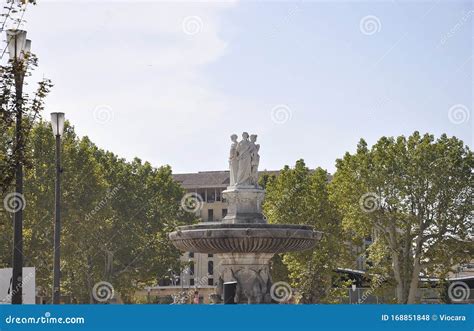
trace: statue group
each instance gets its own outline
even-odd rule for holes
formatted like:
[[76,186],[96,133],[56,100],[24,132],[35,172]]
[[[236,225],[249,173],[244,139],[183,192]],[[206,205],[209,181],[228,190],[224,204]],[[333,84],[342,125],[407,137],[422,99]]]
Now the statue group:
[[231,135],[232,144],[231,144],[229,161],[230,173],[230,186],[258,186],[258,168],[260,156],[258,155],[260,145],[256,144],[257,136],[254,134],[249,136],[248,132],[243,132],[241,142],[236,141],[238,138],[236,134]]

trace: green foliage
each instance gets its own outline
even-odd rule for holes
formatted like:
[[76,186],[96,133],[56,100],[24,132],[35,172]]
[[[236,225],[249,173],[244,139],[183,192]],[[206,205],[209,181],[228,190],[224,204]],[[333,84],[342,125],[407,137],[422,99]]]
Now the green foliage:
[[[192,223],[194,216],[180,209],[180,201],[184,193],[180,185],[173,180],[170,166],[164,166],[157,169],[137,159],[127,162],[113,154],[99,149],[86,137],[79,139],[67,122],[62,140],[62,225],[61,251],[62,293],[73,297],[73,302],[84,303],[93,302],[92,287],[99,281],[108,281],[126,302],[131,302],[134,291],[146,285],[153,285],[170,269],[178,270],[180,254],[168,240],[167,233],[180,224]],[[41,122],[32,128],[26,151],[32,166],[26,169],[25,176],[24,245],[25,265],[37,267],[37,285],[43,295],[50,296],[52,280],[54,199],[55,157],[54,139],[49,123]],[[1,238],[0,243],[0,263],[5,267],[11,263],[12,215],[3,211],[0,215]]]
[[275,175],[266,173],[264,173],[260,175],[258,181],[259,186],[263,188],[264,189],[266,189],[267,185],[267,183],[275,179],[276,177]]
[[473,256],[472,237],[473,233],[472,220],[473,211],[472,200],[474,184],[473,169],[474,163],[473,154],[460,140],[443,135],[435,141],[434,136],[426,134],[422,136],[416,132],[409,137],[388,138],[383,136],[370,150],[362,139],[354,155],[347,153],[343,159],[337,160],[337,171],[330,186],[331,200],[337,207],[342,216],[342,221],[345,231],[351,231],[355,238],[371,237],[376,241],[369,249],[369,258],[374,264],[374,271],[380,272],[395,279],[398,303],[414,302],[420,273],[443,276],[447,274],[453,265],[466,261]]
[[27,53],[22,61],[14,61],[10,60],[7,65],[0,66],[0,180],[0,194],[7,192],[11,185],[15,175],[15,169],[18,164],[27,166],[31,166],[25,154],[29,136],[32,126],[39,117],[41,112],[44,108],[44,100],[50,91],[52,84],[49,79],[44,79],[38,83],[38,86],[32,97],[23,91],[24,79],[30,76],[32,71],[38,66],[38,60],[34,54]]
[[316,230],[324,232],[323,238],[313,250],[296,253],[283,254],[284,269],[278,264],[279,257],[274,258],[274,263],[278,268],[273,268],[273,279],[281,280],[286,268],[288,272],[288,277],[291,282],[292,286],[296,288],[301,296],[301,301],[305,303],[330,302],[333,300],[332,285],[332,279],[335,269],[343,263],[346,247],[341,241],[343,235],[340,218],[331,202],[329,201],[327,188],[329,175],[325,170],[319,168],[312,172],[306,167],[303,160],[299,160],[293,169],[286,166],[277,178],[270,178],[267,182],[267,191],[264,206],[264,212],[270,223],[289,224],[303,224],[313,226]]
[[153,301],[159,304],[172,304],[174,301],[172,296],[171,295],[168,295],[163,297],[158,297]]
[[271,260],[271,270],[272,278],[278,281],[283,281],[288,283],[290,282],[289,275],[289,271],[287,265],[283,262],[284,254],[275,254]]

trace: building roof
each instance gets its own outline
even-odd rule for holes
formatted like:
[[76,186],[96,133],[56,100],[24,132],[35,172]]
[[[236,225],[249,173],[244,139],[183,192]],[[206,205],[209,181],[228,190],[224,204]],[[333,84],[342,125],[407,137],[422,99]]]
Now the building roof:
[[228,187],[229,183],[229,171],[204,171],[202,172],[195,173],[177,174],[173,175],[174,179],[180,183],[185,189],[198,188],[223,187],[222,188]]
[[[192,173],[178,174],[174,174],[173,178],[178,182],[186,189],[211,188],[225,188],[229,185],[230,181],[229,176],[229,171],[201,171],[203,172]],[[264,170],[259,172],[260,177],[262,174],[278,175],[280,171],[268,171]]]

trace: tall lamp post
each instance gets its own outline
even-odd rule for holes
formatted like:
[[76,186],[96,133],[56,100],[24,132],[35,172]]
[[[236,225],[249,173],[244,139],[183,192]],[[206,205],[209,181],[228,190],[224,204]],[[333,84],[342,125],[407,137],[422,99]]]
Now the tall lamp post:
[[61,137],[63,133],[65,116],[64,113],[58,112],[56,113],[51,113],[51,120],[52,130],[56,140],[56,169],[55,192],[55,215],[54,238],[54,254],[53,277],[53,283],[52,304],[60,304],[60,234],[61,230],[60,215],[60,182],[61,164],[60,159]]
[[[31,46],[31,41],[26,39],[26,31],[14,29],[6,30],[9,55],[13,67],[15,86],[16,115],[15,142],[16,161],[15,170],[15,195],[21,197],[23,194],[23,166],[24,142],[22,130],[22,111],[23,99],[22,95],[23,87],[23,83],[26,71],[25,57],[29,53]],[[14,218],[13,255],[12,286],[12,304],[22,304],[23,258],[23,212],[24,205],[15,209]]]

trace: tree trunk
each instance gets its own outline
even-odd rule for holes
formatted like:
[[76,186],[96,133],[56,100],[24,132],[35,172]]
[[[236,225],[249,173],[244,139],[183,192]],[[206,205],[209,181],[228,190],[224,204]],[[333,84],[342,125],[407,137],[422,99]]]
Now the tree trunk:
[[420,233],[417,238],[416,242],[415,251],[413,262],[413,268],[409,288],[409,292],[407,302],[409,304],[415,303],[416,299],[416,295],[418,291],[419,280],[419,276],[421,268],[420,257],[422,249],[422,241],[423,243],[422,236],[423,231],[424,227],[420,226]]
[[404,283],[401,276],[401,270],[398,253],[394,251],[392,251],[393,270],[395,279],[397,284],[396,288],[397,302],[400,304],[405,303],[404,297],[405,289]]
[[391,225],[388,230],[389,238],[389,243],[391,251],[391,255],[393,264],[394,279],[395,278],[397,284],[396,289],[397,303],[401,304],[405,303],[405,294],[406,290],[405,287],[405,283],[401,276],[402,270],[400,263],[399,254],[399,250],[397,244],[396,235],[396,231],[395,226]]
[[92,265],[90,257],[87,257],[87,269],[86,278],[87,286],[89,297],[89,304],[94,304],[93,288],[92,281]]
[[416,295],[418,291],[419,279],[419,274],[421,269],[420,264],[419,258],[417,255],[414,260],[413,270],[409,287],[409,292],[408,296],[407,303],[410,304],[416,303]]

